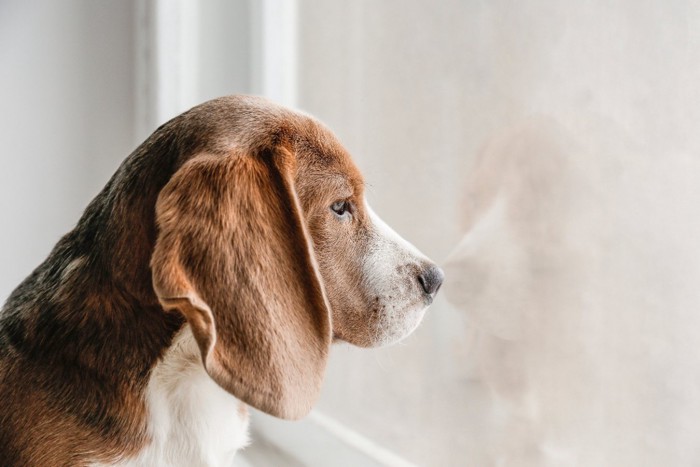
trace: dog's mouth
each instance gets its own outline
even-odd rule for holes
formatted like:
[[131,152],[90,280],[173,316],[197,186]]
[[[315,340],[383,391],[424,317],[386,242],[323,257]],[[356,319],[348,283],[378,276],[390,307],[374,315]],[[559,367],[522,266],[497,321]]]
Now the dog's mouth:
[[372,346],[379,347],[391,345],[400,342],[409,336],[418,328],[424,317],[427,310],[433,299],[432,297],[423,297],[405,305],[394,309],[394,312],[383,316],[381,321],[377,330],[377,342]]
[[434,302],[435,294],[413,292],[412,296],[396,300],[400,290],[395,289],[391,292],[377,295],[362,311],[350,312],[351,320],[345,315],[337,316],[337,329],[334,325],[332,332],[332,343],[347,343],[361,347],[380,347],[393,344],[402,340],[412,334],[422,321],[427,310]]

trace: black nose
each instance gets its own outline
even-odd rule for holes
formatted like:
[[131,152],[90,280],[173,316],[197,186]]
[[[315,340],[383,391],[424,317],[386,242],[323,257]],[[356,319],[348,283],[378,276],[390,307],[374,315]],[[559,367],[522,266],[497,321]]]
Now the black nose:
[[419,282],[426,294],[433,296],[437,293],[444,279],[444,273],[440,268],[434,265],[431,265],[422,270],[418,277]]

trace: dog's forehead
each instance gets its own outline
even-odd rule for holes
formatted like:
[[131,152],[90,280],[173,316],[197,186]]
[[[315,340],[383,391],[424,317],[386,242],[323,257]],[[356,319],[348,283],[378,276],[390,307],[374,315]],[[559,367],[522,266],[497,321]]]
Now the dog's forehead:
[[[216,140],[221,142],[224,147],[232,145],[253,150],[282,144],[294,154],[297,183],[311,182],[324,185],[331,184],[338,185],[340,181],[351,189],[353,193],[358,194],[362,192],[364,185],[362,176],[347,150],[329,128],[315,118],[305,113],[288,109],[262,98],[250,96],[232,96],[212,101],[194,109],[188,121],[191,126],[197,127],[201,121],[209,122],[214,131],[220,130],[221,137]],[[236,126],[235,135],[231,133],[232,123]]]
[[364,184],[362,175],[347,150],[330,130],[318,121],[309,118],[304,121],[296,141],[296,153],[298,169],[298,175],[302,177],[310,176],[314,178],[325,177],[329,183],[338,184],[342,183],[348,185],[356,195],[363,190]]

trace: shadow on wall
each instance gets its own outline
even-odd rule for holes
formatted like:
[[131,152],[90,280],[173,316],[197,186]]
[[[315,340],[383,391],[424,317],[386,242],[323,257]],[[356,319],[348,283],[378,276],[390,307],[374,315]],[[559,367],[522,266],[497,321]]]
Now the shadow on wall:
[[568,127],[544,117],[528,119],[491,139],[465,183],[464,210],[466,233],[447,261],[445,290],[449,300],[467,314],[475,335],[474,358],[479,378],[492,394],[487,431],[492,442],[484,448],[497,465],[570,466],[610,465],[621,466],[696,465],[700,460],[700,350],[700,285],[700,182],[700,161],[689,156],[655,157],[636,145],[621,128],[597,119],[570,118]]

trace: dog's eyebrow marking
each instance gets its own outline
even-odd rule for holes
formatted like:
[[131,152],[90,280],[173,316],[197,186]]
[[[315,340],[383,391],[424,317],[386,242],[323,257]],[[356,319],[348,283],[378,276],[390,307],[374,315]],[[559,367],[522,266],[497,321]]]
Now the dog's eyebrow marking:
[[330,174],[324,174],[323,177],[325,181],[335,192],[334,194],[339,197],[346,198],[350,198],[356,194],[356,189],[362,191],[362,185],[357,186],[353,185],[353,181],[346,175],[338,173],[332,173]]

